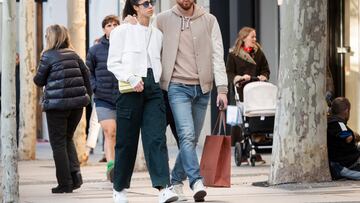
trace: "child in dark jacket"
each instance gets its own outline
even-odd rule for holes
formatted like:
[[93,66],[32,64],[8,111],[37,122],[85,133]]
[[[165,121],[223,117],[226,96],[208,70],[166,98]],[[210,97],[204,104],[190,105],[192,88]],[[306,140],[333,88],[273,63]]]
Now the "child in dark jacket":
[[102,25],[104,36],[99,39],[99,43],[90,48],[87,56],[86,63],[90,70],[91,87],[94,92],[94,98],[95,108],[99,122],[103,130],[105,138],[104,150],[107,162],[107,176],[110,181],[113,182],[113,176],[116,129],[116,100],[119,95],[118,85],[118,81],[115,77],[112,72],[108,71],[107,66],[107,62],[109,46],[109,39],[110,33],[114,28],[120,24],[118,17],[113,15],[109,15],[104,18]]

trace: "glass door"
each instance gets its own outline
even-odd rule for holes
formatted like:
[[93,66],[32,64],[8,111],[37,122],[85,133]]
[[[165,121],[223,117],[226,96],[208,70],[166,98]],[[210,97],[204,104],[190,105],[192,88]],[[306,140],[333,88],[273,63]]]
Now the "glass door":
[[360,7],[360,0],[344,0],[344,37],[344,60],[345,82],[345,96],[350,100],[351,104],[351,108],[350,119],[348,125],[355,131],[360,132],[360,98],[359,87],[360,83],[359,70],[359,43],[360,31],[359,33],[360,25],[359,13]]

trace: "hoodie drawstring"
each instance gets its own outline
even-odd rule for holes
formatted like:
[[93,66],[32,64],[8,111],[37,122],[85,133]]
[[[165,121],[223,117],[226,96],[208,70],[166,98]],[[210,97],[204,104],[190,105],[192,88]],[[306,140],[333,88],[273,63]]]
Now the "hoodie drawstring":
[[190,25],[190,19],[189,17],[181,16],[181,31],[184,31],[185,29],[189,29]]

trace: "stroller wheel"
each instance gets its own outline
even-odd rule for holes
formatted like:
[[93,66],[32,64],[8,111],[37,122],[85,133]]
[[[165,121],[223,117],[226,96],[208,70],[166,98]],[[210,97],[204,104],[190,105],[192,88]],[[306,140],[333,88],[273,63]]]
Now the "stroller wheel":
[[240,166],[242,161],[242,147],[240,143],[241,142],[236,142],[235,145],[234,154],[235,162],[237,166]]

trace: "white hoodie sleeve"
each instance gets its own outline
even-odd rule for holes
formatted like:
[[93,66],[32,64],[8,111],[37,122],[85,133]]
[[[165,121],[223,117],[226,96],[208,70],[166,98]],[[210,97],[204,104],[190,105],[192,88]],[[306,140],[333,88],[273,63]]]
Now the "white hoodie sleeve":
[[219,93],[227,93],[227,87],[228,83],[227,78],[225,65],[223,57],[224,57],[223,46],[222,38],[220,28],[218,23],[216,19],[215,20],[212,29],[211,37],[212,39],[212,46],[213,50],[212,59],[214,71],[215,82]]
[[129,69],[128,71],[125,64],[124,64],[122,59],[125,46],[126,34],[126,25],[121,25],[116,28],[110,33],[109,43],[109,47],[107,65],[108,70],[113,73],[116,78],[120,81],[128,81],[129,79],[132,75]]

